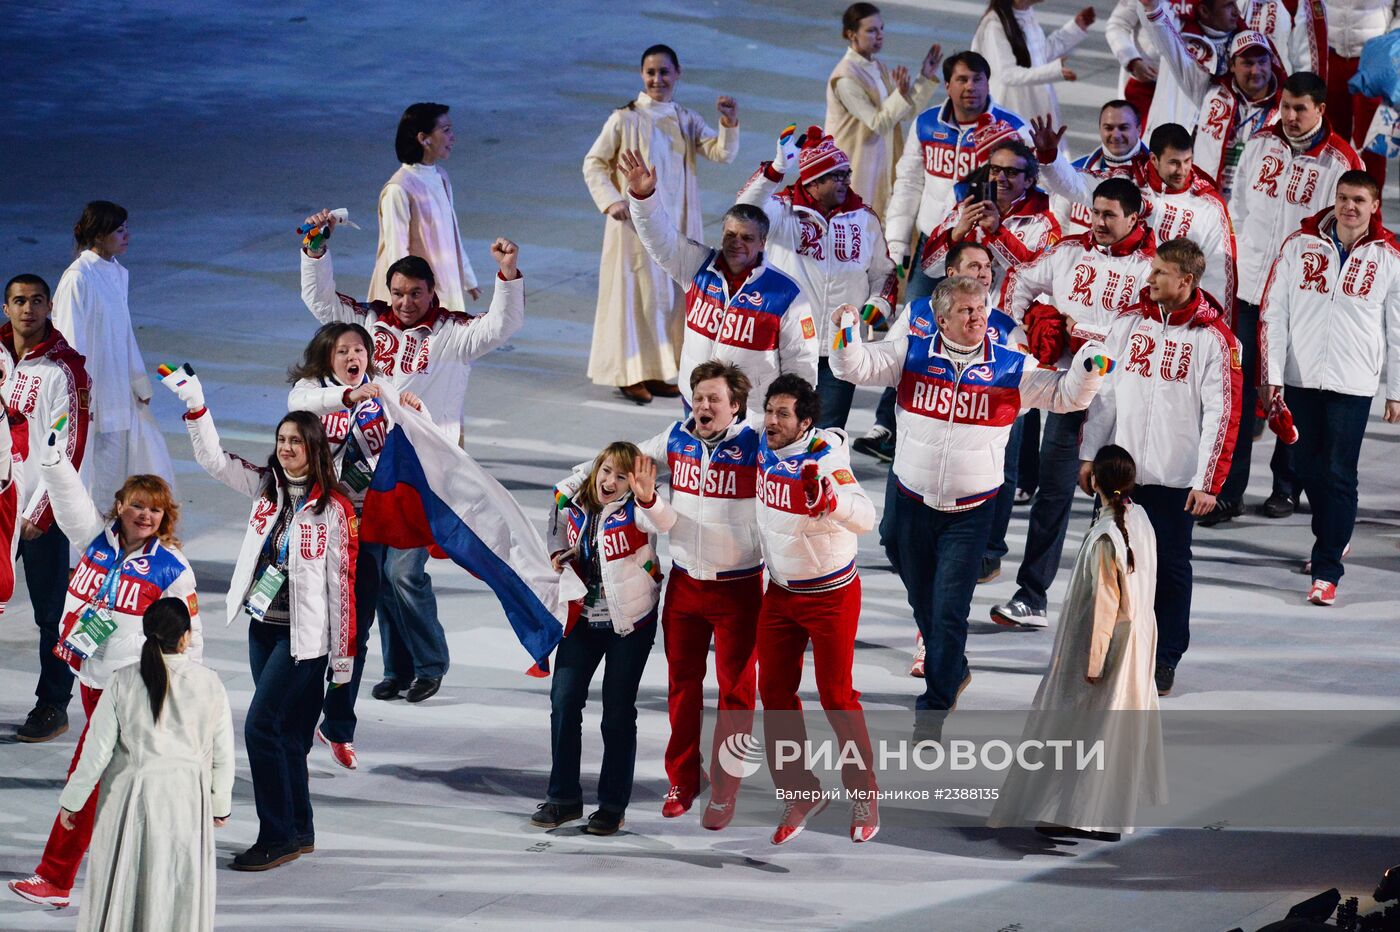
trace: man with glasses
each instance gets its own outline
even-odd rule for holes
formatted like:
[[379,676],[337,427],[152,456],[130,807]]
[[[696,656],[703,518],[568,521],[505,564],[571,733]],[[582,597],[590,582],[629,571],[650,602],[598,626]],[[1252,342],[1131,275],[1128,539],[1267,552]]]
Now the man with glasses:
[[[738,202],[762,208],[770,225],[766,259],[797,282],[814,311],[820,356],[816,386],[821,402],[820,428],[844,428],[852,402],[855,386],[833,377],[828,360],[834,325],[822,310],[848,303],[863,308],[862,317],[877,330],[887,329],[895,296],[896,276],[879,218],[850,186],[851,171],[848,158],[818,126],[811,126],[802,137],[788,132],[779,138],[776,160],[764,163],[739,193]],[[777,190],[796,164],[798,181]]]
[[1061,238],[1061,227],[1052,212],[1048,195],[1036,187],[1039,165],[1033,151],[1020,139],[1008,139],[993,145],[987,165],[974,171],[955,188],[959,201],[929,238],[921,259],[923,273],[932,277],[942,275],[950,247],[969,240],[986,246],[993,258],[994,280],[999,285],[1010,268],[1030,261]]

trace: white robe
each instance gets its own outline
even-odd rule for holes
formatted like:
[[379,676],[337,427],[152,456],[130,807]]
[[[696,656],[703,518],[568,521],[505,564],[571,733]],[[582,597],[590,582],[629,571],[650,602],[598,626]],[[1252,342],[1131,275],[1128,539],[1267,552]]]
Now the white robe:
[[116,672],[95,708],[77,764],[59,800],[60,806],[74,812],[80,810],[100,780],[101,784],[78,929],[83,930],[211,930],[214,926],[216,874],[213,818],[230,815],[234,768],[234,740],[228,699],[216,673],[184,655],[165,655],[170,682],[159,722],[153,721],[147,691],[137,663]]
[[91,250],[84,250],[63,274],[54,293],[51,322],[73,348],[85,357],[85,367],[91,380],[91,431],[80,474],[91,497],[104,510],[128,475],[143,473],[157,474],[173,485],[174,469],[168,449],[149,406],[153,387],[133,331],[128,302],[128,271],[115,259],[105,260]]
[[[1164,758],[1154,674],[1157,632],[1154,605],[1157,567],[1155,533],[1142,508],[1130,504],[1124,517],[1136,569],[1128,573],[1125,543],[1109,509],[1104,507],[1079,549],[1060,618],[1050,666],[1040,685],[1022,740],[1070,739],[1087,742],[1104,740],[1104,769],[1076,772],[1072,765],[1073,752],[1065,753],[1072,766],[1064,770],[1011,768],[989,821],[990,826],[1026,825],[1040,821],[1087,830],[1132,832],[1138,806],[1166,803]],[[1087,684],[1085,676],[1096,670],[1102,675],[1098,684]]]
[[1033,10],[1015,10],[1015,17],[1022,29],[1031,63],[1030,68],[1018,65],[1002,24],[995,15],[985,15],[979,23],[970,48],[986,57],[991,69],[990,90],[992,99],[999,106],[1028,120],[1050,114],[1053,126],[1062,125],[1056,92],[1052,85],[1063,80],[1061,60],[1086,38],[1087,33],[1072,20],[1047,38]]
[[[403,164],[382,188],[378,202],[379,238],[375,267],[368,291],[369,300],[390,301],[391,294],[383,277],[392,263],[411,254],[411,243],[421,243],[421,257],[427,261],[434,274],[436,294],[442,306],[453,311],[469,311],[468,290],[478,287],[478,281],[464,247],[455,211],[455,201],[448,175],[437,165]],[[419,204],[405,186],[416,181],[415,190],[423,192],[423,199]],[[420,211],[427,216],[414,217]]]
[[[587,376],[597,385],[626,386],[649,380],[671,380],[679,374],[679,353],[684,332],[683,291],[649,258],[631,222],[607,218],[600,264],[598,300]],[[731,163],[738,153],[739,127],[710,128],[698,113],[673,103],[659,104],[642,92],[631,106],[614,110],[583,161],[583,174],[596,207],[601,213],[614,203],[626,201],[624,176],[617,159],[624,149],[638,149],[657,173],[657,197],[662,198],[668,217],[676,218],[682,235],[700,242],[704,240],[696,167],[697,153],[714,162]]]

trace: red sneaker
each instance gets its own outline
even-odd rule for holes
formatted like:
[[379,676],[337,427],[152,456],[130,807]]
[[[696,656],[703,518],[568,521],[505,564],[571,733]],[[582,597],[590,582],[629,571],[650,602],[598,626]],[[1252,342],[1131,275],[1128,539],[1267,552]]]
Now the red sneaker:
[[1330,606],[1336,601],[1336,584],[1318,579],[1314,579],[1307,598],[1312,604],[1323,606]]
[[863,843],[871,841],[876,835],[880,828],[877,802],[873,799],[868,801],[864,800],[853,801],[850,833],[853,843]]
[[70,903],[70,890],[59,888],[36,873],[28,879],[10,882],[8,886],[14,893],[31,902],[60,909],[68,907]]
[[712,797],[702,814],[701,823],[706,830],[717,831],[722,830],[731,822],[736,808],[734,799],[717,799]]
[[916,635],[916,645],[910,670],[909,675],[914,678],[923,679],[925,675],[925,668],[926,648],[921,634]]
[[804,830],[807,820],[823,811],[831,801],[823,796],[815,800],[793,800],[786,804],[780,823],[771,839],[773,845],[780,845],[789,842]]
[[331,741],[324,736],[319,726],[316,730],[316,737],[319,742],[328,746],[335,762],[344,769],[351,770],[356,770],[358,765],[357,756],[354,746],[352,742],[337,742]]
[[686,813],[691,807],[696,793],[685,791],[682,787],[673,785],[669,789],[662,807],[662,815],[666,818],[676,818]]

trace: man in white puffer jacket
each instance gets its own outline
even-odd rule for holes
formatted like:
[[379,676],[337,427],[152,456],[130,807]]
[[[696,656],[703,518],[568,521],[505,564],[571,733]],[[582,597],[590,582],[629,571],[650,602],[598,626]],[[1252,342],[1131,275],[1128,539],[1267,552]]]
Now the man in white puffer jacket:
[[637,234],[651,259],[685,289],[685,332],[681,346],[678,388],[689,405],[690,373],[700,363],[713,359],[738,365],[749,377],[757,394],[782,373],[795,373],[815,383],[817,376],[818,349],[812,310],[798,283],[764,259],[769,222],[763,211],[749,204],[736,204],[724,214],[721,246],[718,250],[681,236],[656,194],[656,167],[648,167],[639,152],[626,150],[619,160],[626,174],[630,212]]
[[1137,466],[1137,486],[1131,496],[1150,518],[1157,536],[1158,574],[1155,604],[1158,631],[1155,679],[1160,696],[1170,694],[1177,664],[1188,647],[1192,581],[1191,540],[1196,517],[1209,513],[1228,473],[1239,421],[1242,374],[1239,347],[1217,302],[1199,286],[1207,260],[1198,245],[1183,237],[1159,245],[1142,298],[1113,321],[1105,344],[1120,365],[1088,410],[1080,442],[1079,487],[1089,492],[1092,460],[1103,446],[1115,443],[1130,452]]
[[1348,171],[1338,180],[1334,206],[1308,219],[1284,244],[1263,296],[1260,334],[1264,381],[1261,393],[1267,406],[1279,390],[1285,393],[1299,434],[1293,456],[1313,510],[1312,527],[1315,540],[1308,569],[1313,580],[1308,600],[1318,605],[1332,605],[1343,570],[1342,557],[1355,527],[1359,452],[1384,363],[1387,369],[1385,421],[1400,422],[1400,244],[1381,222],[1380,184],[1365,171]]
[[[780,136],[775,161],[765,161],[740,191],[736,202],[760,207],[770,219],[766,254],[773,265],[796,280],[814,313],[819,359],[816,387],[822,400],[822,427],[845,427],[855,388],[833,377],[826,356],[832,328],[823,310],[848,303],[861,308],[866,322],[881,330],[892,320],[897,280],[879,218],[850,187],[851,170],[848,158],[820,128],[812,125],[800,138],[793,132]],[[790,176],[795,163],[798,170],[798,181],[778,191],[784,179]]]
[[873,764],[862,707],[851,680],[855,641],[861,606],[861,586],[855,563],[857,536],[874,528],[875,508],[851,472],[845,432],[813,427],[820,415],[820,398],[810,383],[794,375],[784,375],[770,384],[765,400],[764,432],[759,449],[758,524],[770,579],[758,623],[759,691],[763,701],[765,741],[775,785],[792,793],[772,841],[782,845],[802,831],[808,818],[826,806],[817,779],[800,759],[783,764],[779,745],[791,741],[801,748],[807,739],[798,695],[806,646],[811,641],[819,699],[843,748],[854,748],[861,760],[842,763],[842,781],[852,802],[851,839],[859,844],[871,840],[879,829],[878,812],[870,793],[875,787]]
[[[1102,375],[1084,364],[1099,351],[1098,344],[1087,341],[1066,371],[1037,367],[1032,359],[1012,348],[995,344],[986,336],[987,294],[980,281],[954,276],[939,284],[932,303],[939,332],[869,344],[860,343],[854,327],[843,324],[844,345],[832,352],[832,366],[839,376],[855,383],[898,387],[897,441],[892,480],[898,484],[898,494],[893,496],[889,556],[905,585],[909,602],[926,645],[925,691],[916,701],[917,711],[951,711],[971,678],[965,654],[969,610],[995,514],[994,498],[1002,487],[1005,444],[1017,415],[1033,406],[1064,413],[1086,407],[1098,389]],[[853,308],[836,309],[846,319],[853,319]]]

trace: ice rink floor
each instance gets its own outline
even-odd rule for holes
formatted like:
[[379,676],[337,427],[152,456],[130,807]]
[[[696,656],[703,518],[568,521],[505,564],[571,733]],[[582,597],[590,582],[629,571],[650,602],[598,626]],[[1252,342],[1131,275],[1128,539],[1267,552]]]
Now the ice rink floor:
[[[654,41],[674,45],[685,69],[677,100],[710,116],[717,93],[738,98],[743,136],[736,164],[700,167],[709,229],[785,123],[822,120],[824,78],[841,53],[838,3],[744,2],[597,4],[175,2],[160,0],[95,7],[47,1],[7,8],[4,142],[0,144],[0,276],[37,271],[54,284],[71,258],[70,227],[86,200],[111,198],[131,210],[131,307],[147,363],[190,361],[200,373],[227,444],[248,457],[266,457],[272,425],[285,409],[285,372],[315,328],[297,293],[296,225],[315,208],[345,206],[366,229],[334,238],[341,290],[363,295],[373,260],[375,198],[394,166],[392,134],[403,106],[424,99],[450,103],[458,138],[449,169],[472,259],[483,281],[492,273],[486,245],[497,234],[519,241],[528,294],[525,330],[477,367],[470,388],[468,449],[544,520],[554,479],[613,438],[647,438],[677,415],[666,403],[638,409],[585,379],[603,224],[580,178],[581,159],[609,111],[637,94],[636,57]],[[761,828],[703,832],[697,816],[663,821],[666,669],[659,644],[642,680],[636,789],[624,832],[608,839],[526,826],[548,778],[548,682],[521,675],[528,663],[490,593],[463,571],[438,563],[432,570],[454,663],[438,696],[419,706],[370,699],[379,668],[376,636],[359,707],[359,772],[336,770],[322,747],[311,756],[318,851],[270,874],[239,874],[221,868],[257,834],[240,726],[252,690],[242,621],[226,629],[218,616],[246,512],[245,501],[205,477],[193,462],[176,401],[161,391],[153,402],[179,468],[184,540],[206,605],[206,661],[224,677],[240,736],[234,819],[219,835],[220,929],[447,929],[568,922],[578,928],[912,928],[940,930],[1223,930],[1281,919],[1289,905],[1331,886],[1362,897],[1400,856],[1400,825],[1325,830],[1147,829],[1118,844],[1040,845],[1033,833],[941,828],[892,812],[875,844],[855,849],[837,807],[791,846],[774,849]],[[1169,707],[1197,709],[1399,709],[1400,431],[1374,416],[1363,447],[1361,517],[1336,608],[1308,607],[1297,566],[1311,545],[1306,515],[1273,522],[1253,516],[1196,535],[1194,636]],[[75,699],[70,733],[46,745],[15,744],[12,734],[32,705],[36,633],[23,585],[0,622],[0,879],[29,876],[38,860],[83,716]],[[1003,577],[978,589],[969,646],[975,678],[962,704],[981,709],[1026,708],[1047,660],[1054,631],[1005,631],[986,621],[989,605],[1012,594],[1026,511],[1018,507]],[[860,549],[865,596],[854,675],[867,709],[910,709],[918,684],[906,676],[913,629],[903,592],[871,534]],[[982,3],[950,0],[916,8],[887,4],[886,62],[915,65],[930,40],[951,52],[967,46]],[[1100,26],[1070,61],[1082,80],[1059,88],[1077,153],[1095,144],[1094,115],[1117,78]],[[72,930],[78,910],[41,911],[0,890],[0,929]],[[598,764],[597,701],[585,716],[585,789]],[[850,428],[860,434],[872,423],[875,392],[861,389]],[[880,503],[885,470],[857,457],[857,475]],[[1069,567],[1090,506],[1081,498],[1064,553]],[[1268,494],[1267,453],[1256,457],[1251,504]],[[1039,8],[1056,25],[1081,4],[1054,0]],[[1066,574],[1051,593],[1053,618]]]

